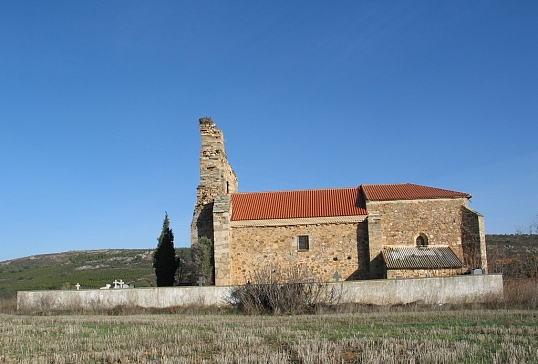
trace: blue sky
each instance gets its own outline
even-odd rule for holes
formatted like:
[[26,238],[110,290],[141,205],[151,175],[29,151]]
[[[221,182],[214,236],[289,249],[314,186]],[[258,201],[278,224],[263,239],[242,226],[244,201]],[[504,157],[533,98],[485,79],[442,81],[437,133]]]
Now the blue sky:
[[414,183],[472,193],[471,207],[485,214],[486,233],[512,233],[532,220],[538,211],[538,1],[27,1],[0,1],[0,260],[71,250],[119,248],[154,248],[167,210],[178,246],[189,246],[189,231],[199,178],[199,117],[210,116],[224,132],[229,160],[239,176],[239,191],[256,191],[346,187],[369,183]]

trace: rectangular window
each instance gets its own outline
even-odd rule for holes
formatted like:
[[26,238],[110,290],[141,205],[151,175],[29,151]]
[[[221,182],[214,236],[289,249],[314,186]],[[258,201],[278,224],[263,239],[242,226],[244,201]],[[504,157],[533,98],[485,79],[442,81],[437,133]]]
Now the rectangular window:
[[302,235],[298,236],[298,246],[299,250],[304,250],[302,251],[309,250],[309,236],[307,235]]

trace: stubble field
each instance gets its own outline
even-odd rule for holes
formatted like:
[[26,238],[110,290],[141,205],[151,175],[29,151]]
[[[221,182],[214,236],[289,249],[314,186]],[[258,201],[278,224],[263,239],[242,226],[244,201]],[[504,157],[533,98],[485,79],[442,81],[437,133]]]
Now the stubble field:
[[363,312],[286,316],[251,316],[235,314],[179,314],[81,315],[35,316],[12,314],[0,314],[0,362],[35,363],[353,363],[536,363],[538,359],[538,310],[441,309],[425,310],[380,309]]

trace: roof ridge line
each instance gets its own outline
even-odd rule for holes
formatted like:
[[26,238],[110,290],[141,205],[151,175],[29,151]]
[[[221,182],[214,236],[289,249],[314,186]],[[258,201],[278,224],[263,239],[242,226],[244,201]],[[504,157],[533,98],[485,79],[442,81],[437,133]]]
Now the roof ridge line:
[[[399,183],[377,183],[361,184],[361,186],[373,186],[390,185],[403,185],[414,184],[412,183],[406,182],[403,182]],[[416,185],[415,183],[414,185]]]
[[291,192],[295,192],[316,191],[333,190],[356,189],[360,189],[360,185],[355,187],[347,187],[325,188],[306,189],[290,190],[280,190],[262,191],[240,192],[230,193],[233,194],[251,194],[272,193]]

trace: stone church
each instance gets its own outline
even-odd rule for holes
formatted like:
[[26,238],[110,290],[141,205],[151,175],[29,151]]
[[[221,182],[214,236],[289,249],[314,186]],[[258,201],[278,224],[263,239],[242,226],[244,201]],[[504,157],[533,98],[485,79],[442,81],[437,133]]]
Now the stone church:
[[365,184],[357,187],[284,191],[239,193],[237,176],[227,159],[223,135],[211,118],[201,118],[199,122],[202,142],[200,158],[200,181],[191,229],[191,245],[196,248],[199,238],[205,236],[212,240],[214,247],[215,284],[219,286],[244,284],[252,281],[257,271],[267,267],[304,267],[314,280],[321,282],[335,281],[335,277],[347,280],[443,276],[462,274],[474,268],[487,269],[486,247],[483,215],[467,207],[471,194],[413,184]]

